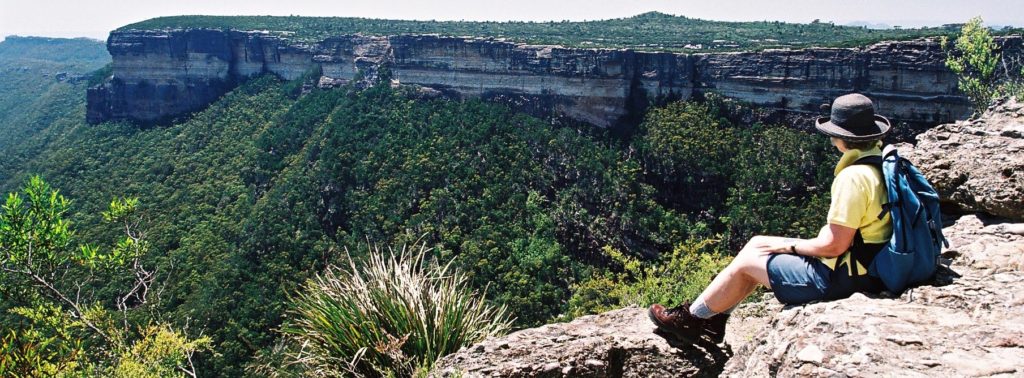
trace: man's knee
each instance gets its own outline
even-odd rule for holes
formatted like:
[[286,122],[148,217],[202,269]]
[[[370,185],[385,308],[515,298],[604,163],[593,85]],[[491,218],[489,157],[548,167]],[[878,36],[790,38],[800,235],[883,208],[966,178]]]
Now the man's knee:
[[756,235],[752,237],[751,238],[747,244],[748,246],[764,244],[767,239],[769,239],[769,237],[768,236],[760,235]]
[[723,268],[723,273],[732,274],[737,273],[744,274],[749,270],[751,266],[756,266],[761,259],[758,254],[753,253],[743,252],[733,258],[732,260],[724,270]]
[[768,257],[764,255],[759,256],[750,256],[750,258],[744,259],[741,263],[736,265],[735,269],[736,269],[735,273],[743,276],[749,280],[767,285],[767,263]]
[[756,253],[757,247],[764,245],[770,237],[758,235],[751,238],[740,251],[737,255],[737,257],[749,255],[758,255],[761,253]]

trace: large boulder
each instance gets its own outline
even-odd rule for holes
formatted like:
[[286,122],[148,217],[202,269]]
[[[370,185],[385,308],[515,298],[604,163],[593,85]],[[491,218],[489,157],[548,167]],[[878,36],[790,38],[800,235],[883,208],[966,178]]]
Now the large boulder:
[[1013,98],[993,106],[976,119],[941,125],[918,136],[916,146],[899,145],[900,153],[919,167],[936,188],[944,202],[964,212],[981,212],[1017,220],[1024,220],[1024,105]]

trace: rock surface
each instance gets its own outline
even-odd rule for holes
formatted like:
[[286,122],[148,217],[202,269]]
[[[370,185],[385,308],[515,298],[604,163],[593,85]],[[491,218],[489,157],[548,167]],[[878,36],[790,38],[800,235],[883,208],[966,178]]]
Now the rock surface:
[[[290,81],[318,71],[333,84],[373,76],[379,67],[387,66],[396,82],[431,88],[452,96],[493,99],[542,115],[557,114],[603,127],[616,126],[636,117],[646,105],[659,99],[689,98],[696,93],[713,91],[754,105],[800,115],[818,115],[820,105],[845,92],[858,91],[873,97],[881,113],[899,121],[930,126],[962,117],[970,110],[968,101],[956,88],[956,76],[944,66],[945,54],[935,40],[888,42],[860,48],[817,48],[801,50],[773,50],[751,53],[693,54],[586,49],[525,45],[489,39],[402,35],[385,37],[336,36],[312,44],[291,42],[286,35],[261,31],[227,31],[216,29],[173,29],[112,31],[107,43],[113,61],[113,75],[109,82],[88,90],[87,118],[91,122],[125,119],[149,123],[199,110],[249,76],[270,72]],[[1020,36],[1000,39],[1002,49],[1011,55],[1020,55],[1022,47]]]
[[961,218],[945,230],[952,246],[943,254],[951,269],[944,269],[933,284],[917,287],[896,298],[872,298],[859,294],[847,299],[785,308],[768,295],[764,301],[741,306],[730,320],[726,340],[735,352],[712,345],[670,345],[652,332],[654,328],[643,309],[627,308],[533,329],[522,330],[500,338],[492,338],[442,359],[433,376],[494,377],[582,377],[723,376],[744,377],[791,376],[865,377],[870,376],[1024,376],[1024,224],[1002,223],[972,215]]
[[727,363],[723,375],[741,377],[784,376],[827,376],[831,377],[888,376],[921,377],[952,376],[1024,376],[1024,235],[1010,233],[1021,224],[987,223],[973,214],[962,218],[944,230],[953,245],[944,255],[952,258],[951,269],[940,274],[935,285],[925,285],[906,292],[898,298],[869,298],[860,294],[844,300],[786,308],[770,317],[769,325],[750,341],[736,350],[736,356]]
[[918,136],[915,148],[905,145],[899,146],[901,154],[915,163],[935,186],[942,200],[967,212],[981,212],[1018,220],[1024,220],[1024,103],[1011,99],[992,107],[976,119],[941,125]]
[[645,309],[630,307],[601,314],[581,317],[569,323],[551,324],[537,328],[522,330],[500,338],[491,338],[443,359],[432,375],[439,377],[470,377],[487,376],[510,377],[588,377],[717,376],[728,355],[715,345],[671,345],[663,338],[653,333],[655,328],[648,318]]

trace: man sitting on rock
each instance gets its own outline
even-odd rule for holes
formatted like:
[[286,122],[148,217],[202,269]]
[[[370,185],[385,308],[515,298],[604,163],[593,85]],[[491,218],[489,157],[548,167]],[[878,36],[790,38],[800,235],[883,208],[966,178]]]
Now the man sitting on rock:
[[856,292],[878,293],[885,288],[880,280],[866,273],[870,260],[885,245],[892,233],[891,221],[887,211],[880,219],[887,196],[882,173],[877,166],[870,164],[853,164],[863,157],[881,156],[880,139],[892,129],[889,120],[875,113],[871,100],[861,94],[850,94],[836,98],[832,106],[830,117],[822,117],[816,121],[816,129],[832,138],[832,143],[843,155],[835,169],[835,178],[831,187],[831,204],[827,216],[827,224],[814,239],[799,239],[770,236],[754,236],[732,261],[693,302],[670,308],[655,304],[650,307],[649,316],[661,332],[692,343],[704,336],[717,343],[724,340],[726,322],[731,311],[760,285],[770,288],[781,303],[802,304],[814,301],[844,298]]

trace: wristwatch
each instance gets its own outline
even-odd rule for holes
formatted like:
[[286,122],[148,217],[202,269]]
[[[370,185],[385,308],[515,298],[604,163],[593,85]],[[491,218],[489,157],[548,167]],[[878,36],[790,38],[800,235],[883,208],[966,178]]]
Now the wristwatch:
[[796,244],[794,243],[795,244],[791,244],[790,249],[791,253],[795,255],[797,255]]

